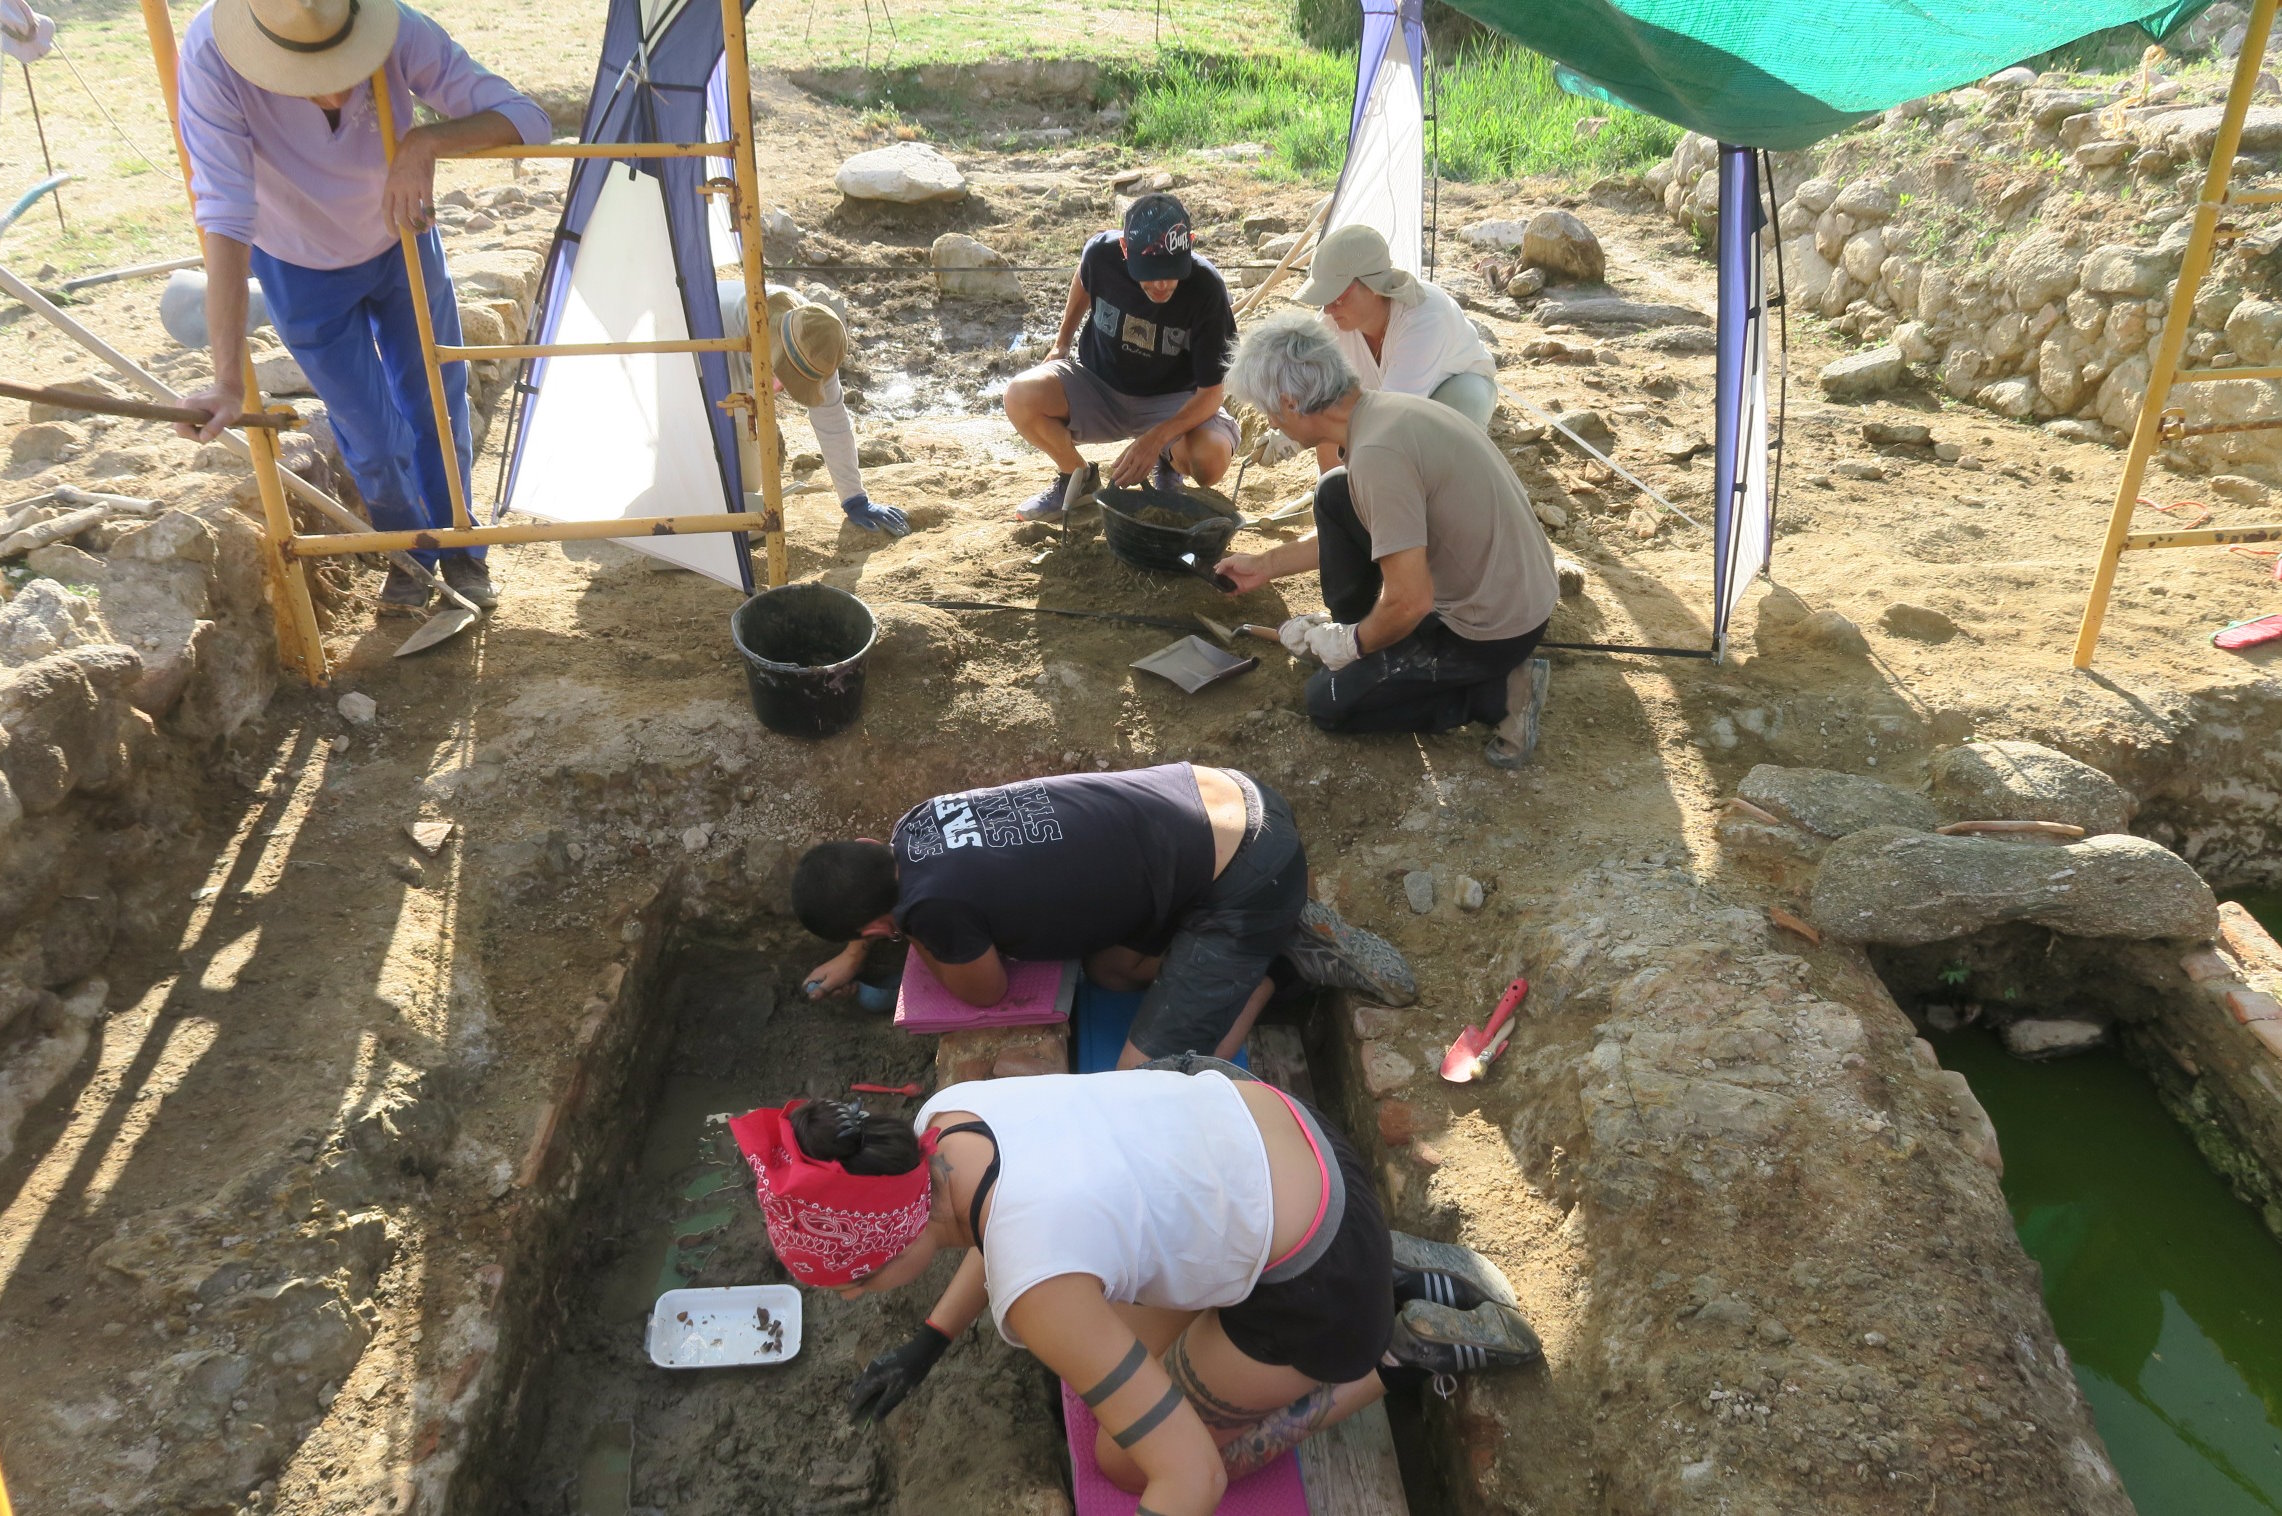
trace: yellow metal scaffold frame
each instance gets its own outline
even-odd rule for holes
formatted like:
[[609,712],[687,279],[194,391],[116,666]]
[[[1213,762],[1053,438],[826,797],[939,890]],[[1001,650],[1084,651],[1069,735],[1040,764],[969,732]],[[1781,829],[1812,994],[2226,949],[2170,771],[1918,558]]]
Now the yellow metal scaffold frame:
[[[448,155],[465,158],[611,158],[728,157],[732,166],[731,207],[740,231],[747,307],[745,332],[735,337],[608,343],[437,346],[416,233],[400,232],[453,514],[452,528],[394,532],[296,533],[284,495],[274,431],[256,427],[247,437],[263,509],[263,554],[282,658],[312,685],[327,681],[325,654],[308,587],[308,560],[331,555],[440,550],[497,544],[729,532],[760,533],[764,544],[767,584],[780,587],[789,578],[782,514],[782,485],[764,274],[747,46],[742,0],[720,0],[729,98],[728,142],[516,145]],[[746,352],[754,379],[750,391],[730,394],[720,404],[737,412],[740,465],[749,504],[757,477],[760,511],[476,527],[470,513],[443,387],[443,362],[707,352]],[[179,126],[176,41],[165,0],[140,0],[188,191],[191,169]],[[386,154],[393,160],[399,141],[384,69],[370,79]],[[249,357],[246,385],[248,409],[262,408]]]
[[2239,229],[2220,220],[2226,208],[2282,204],[2282,190],[2235,190],[2230,187],[2237,152],[2277,8],[2277,0],[2254,0],[2200,196],[2193,208],[2190,235],[2117,490],[2116,499],[2074,648],[2073,665],[2080,669],[2090,667],[2122,553],[2282,540],[2282,523],[2134,533],[2131,520],[2150,461],[2158,445],[2204,435],[2282,428],[2282,419],[2191,427],[2183,409],[2169,405],[2172,387],[2227,380],[2282,380],[2282,366],[2227,368],[2180,368],[2194,302],[2218,244],[2239,234]]

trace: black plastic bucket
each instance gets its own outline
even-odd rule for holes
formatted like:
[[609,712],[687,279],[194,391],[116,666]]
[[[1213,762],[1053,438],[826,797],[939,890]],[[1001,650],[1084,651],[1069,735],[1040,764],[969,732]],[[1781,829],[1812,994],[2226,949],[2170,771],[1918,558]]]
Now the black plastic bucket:
[[819,739],[846,730],[861,714],[866,661],[877,640],[877,620],[863,600],[836,587],[802,582],[760,592],[742,605],[731,617],[731,636],[744,662],[752,706],[758,719],[769,730],[791,736]]
[[1103,510],[1105,543],[1113,556],[1130,567],[1176,574],[1207,574],[1242,524],[1238,517],[1209,499],[1183,491],[1164,491],[1151,486],[1106,489],[1098,497]]

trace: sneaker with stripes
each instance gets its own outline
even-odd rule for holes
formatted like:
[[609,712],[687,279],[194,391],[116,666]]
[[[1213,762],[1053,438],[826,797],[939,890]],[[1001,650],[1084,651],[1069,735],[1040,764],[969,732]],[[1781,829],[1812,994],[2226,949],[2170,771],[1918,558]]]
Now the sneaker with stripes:
[[1542,1359],[1542,1344],[1517,1309],[1488,1300],[1465,1312],[1424,1299],[1407,1302],[1399,1308],[1388,1351],[1395,1363],[1439,1375],[1524,1366]]

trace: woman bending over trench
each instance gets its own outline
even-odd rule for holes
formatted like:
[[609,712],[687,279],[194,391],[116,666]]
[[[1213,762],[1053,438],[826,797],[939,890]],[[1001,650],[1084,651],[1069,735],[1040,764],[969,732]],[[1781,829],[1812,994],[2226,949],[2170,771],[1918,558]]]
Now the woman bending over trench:
[[952,1085],[931,1098],[911,1126],[830,1100],[755,1111],[731,1124],[756,1173],[771,1243],[794,1278],[851,1299],[911,1283],[948,1247],[970,1251],[914,1338],[870,1363],[852,1387],[850,1413],[876,1421],[901,1401],[987,1305],[1003,1338],[1030,1351],[1081,1394],[1099,1422],[1098,1465],[1155,1516],[1206,1516],[1229,1482],[1381,1397],[1389,1379],[1531,1362],[1539,1349],[1496,1268],[1467,1250],[1389,1233],[1361,1160],[1308,1106],[1228,1065],[1193,1056],[1139,1069],[1082,1076],[1037,1076]]

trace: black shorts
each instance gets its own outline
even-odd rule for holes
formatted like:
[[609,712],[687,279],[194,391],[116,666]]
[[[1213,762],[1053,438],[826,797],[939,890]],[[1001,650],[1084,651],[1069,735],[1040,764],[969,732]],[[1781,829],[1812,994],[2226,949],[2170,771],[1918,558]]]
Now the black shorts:
[[1243,1302],[1219,1310],[1220,1323],[1232,1343],[1249,1358],[1265,1364],[1291,1367],[1322,1383],[1343,1384],[1363,1378],[1377,1367],[1390,1341],[1395,1312],[1390,1236],[1368,1172],[1350,1143],[1313,1120],[1326,1154],[1337,1162],[1344,1185],[1344,1207],[1327,1247],[1304,1272],[1281,1282],[1261,1281]]
[[1247,836],[1192,912],[1180,920],[1129,1031],[1130,1042],[1150,1059],[1192,1052],[1212,1053],[1235,1023],[1271,964],[1290,940],[1307,899],[1307,862],[1288,802],[1270,787],[1228,770],[1247,795]]

